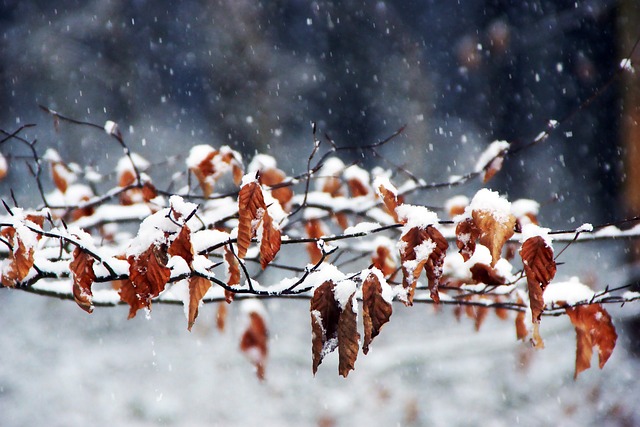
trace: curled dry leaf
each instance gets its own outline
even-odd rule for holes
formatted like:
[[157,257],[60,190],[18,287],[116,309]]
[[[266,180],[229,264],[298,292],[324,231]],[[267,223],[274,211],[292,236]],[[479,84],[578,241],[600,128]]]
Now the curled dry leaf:
[[502,248],[506,242],[514,233],[514,228],[516,221],[514,215],[509,215],[505,218],[496,218],[490,211],[478,210],[473,210],[472,215],[473,221],[480,231],[479,242],[490,249],[492,257],[491,267],[495,266],[495,263],[500,259]]
[[389,320],[392,313],[392,304],[385,300],[382,296],[382,286],[377,275],[373,273],[369,273],[363,283],[362,289],[364,334],[363,352],[366,356],[369,350],[369,346],[374,338],[379,334],[381,329]]
[[312,366],[313,374],[315,375],[319,366],[325,356],[335,350],[338,345],[338,326],[340,315],[340,307],[334,296],[334,292],[335,284],[331,281],[326,281],[315,290],[310,303],[310,309],[312,332],[312,353],[313,359]]
[[[229,287],[232,287],[240,284],[241,275],[240,274],[240,269],[238,260],[228,246],[224,246],[224,261],[226,266],[227,278],[226,282]],[[234,293],[226,289],[225,290],[225,299],[227,303],[231,303],[234,298]]]
[[78,306],[88,313],[92,313],[94,308],[92,301],[92,285],[96,278],[93,268],[94,258],[90,255],[76,246],[73,253],[73,258],[69,266],[73,276],[73,293],[74,299]]
[[407,298],[406,305],[412,305],[414,292],[419,276],[424,268],[426,272],[431,293],[431,297],[435,302],[439,302],[438,288],[441,276],[448,243],[442,234],[434,226],[427,226],[426,228],[418,227],[413,227],[403,234],[401,238],[400,251],[400,257],[402,265],[403,277],[403,286],[407,291]]
[[404,202],[404,198],[402,196],[398,196],[395,192],[387,188],[382,185],[379,185],[378,190],[378,194],[382,196],[383,202],[386,210],[392,217],[397,224],[399,222],[397,214],[395,210],[398,206]]
[[131,280],[127,279],[113,281],[113,288],[119,292],[120,300],[126,303],[130,306],[128,317],[128,319],[134,318],[138,310],[149,306],[149,300],[139,298],[134,285]]
[[396,272],[396,263],[389,248],[383,245],[379,245],[376,249],[376,253],[372,256],[372,267],[374,267],[381,271],[384,277],[389,277]]
[[473,219],[467,217],[467,219],[458,223],[456,227],[456,244],[459,250],[459,252],[465,261],[469,260],[475,251],[476,243],[477,240],[480,236],[480,230],[476,225]]
[[[317,219],[309,219],[305,224],[305,230],[309,238],[314,239],[319,239],[325,235],[325,229],[324,225],[321,220]],[[306,244],[312,265],[318,263],[322,258],[322,252],[319,248],[316,242],[310,242]]]
[[349,298],[347,303],[342,311],[340,312],[338,324],[338,343],[339,365],[339,374],[346,378],[351,370],[353,370],[358,353],[360,336],[358,332],[357,323],[357,317],[354,309],[355,291]]
[[481,263],[476,263],[469,269],[472,275],[472,279],[478,283],[483,283],[489,286],[498,286],[505,285],[506,279],[499,274],[495,269],[488,265]]
[[7,227],[0,233],[11,245],[13,249],[8,255],[9,262],[2,272],[2,285],[9,287],[13,287],[26,278],[34,263],[34,247],[26,246],[16,231],[14,227]]
[[[136,257],[132,255],[128,257],[129,266],[129,275],[135,295],[138,300],[143,302],[142,307],[150,307],[152,298],[157,297],[164,289],[170,277],[170,269],[166,267],[167,261],[167,254],[165,245],[158,246],[152,245],[145,251]],[[136,307],[140,308],[139,304],[135,304]],[[122,288],[121,290],[121,300],[122,298]],[[135,308],[132,304],[131,309]]]
[[178,256],[183,258],[190,267],[193,260],[194,253],[192,244],[190,238],[191,233],[189,228],[186,224],[182,226],[179,234],[173,241],[169,247],[167,253],[172,256]]
[[556,264],[553,258],[553,250],[545,241],[541,236],[534,236],[527,239],[523,244],[520,250],[520,254],[522,258],[527,279],[528,289],[533,323],[539,323],[544,306],[543,292],[555,275],[556,269]]
[[268,354],[268,331],[266,323],[262,316],[256,311],[249,312],[249,323],[241,338],[240,344],[240,348],[250,359],[256,368],[256,374],[261,381],[265,379],[265,373],[266,361]]
[[[260,183],[267,186],[272,187],[282,183],[286,177],[285,173],[279,169],[275,168],[260,169]],[[293,192],[290,186],[278,186],[280,187],[270,189],[272,196],[279,202],[283,209],[287,209],[291,200],[293,197]]]
[[367,184],[363,182],[359,179],[353,177],[349,179],[348,178],[347,183],[350,193],[352,197],[356,197],[365,196],[369,194],[369,189]]
[[255,237],[257,228],[266,210],[266,206],[264,200],[261,187],[259,183],[255,181],[246,184],[240,190],[238,198],[239,210],[239,218],[237,244],[238,250],[237,254],[240,259],[244,258],[253,237]]
[[609,314],[599,303],[566,308],[567,314],[575,328],[577,343],[575,372],[574,379],[583,371],[590,368],[592,355],[594,347],[598,347],[599,368],[602,369],[611,355],[615,347],[617,339],[617,334]]
[[200,276],[191,276],[189,279],[189,298],[188,321],[188,329],[190,332],[198,315],[199,307],[204,296],[212,285],[210,280]]
[[279,229],[274,226],[273,221],[267,211],[265,211],[263,219],[263,230],[260,245],[260,261],[262,269],[265,269],[268,264],[273,260],[280,249],[281,245],[281,233]]

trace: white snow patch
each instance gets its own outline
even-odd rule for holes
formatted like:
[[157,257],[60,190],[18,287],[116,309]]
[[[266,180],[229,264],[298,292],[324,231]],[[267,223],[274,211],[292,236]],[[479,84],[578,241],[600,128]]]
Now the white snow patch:
[[424,229],[431,225],[437,224],[439,220],[437,214],[425,207],[406,204],[402,204],[396,208],[396,212],[400,221],[406,221],[406,222],[403,228],[403,234],[412,228],[416,227]]
[[480,172],[492,161],[499,156],[508,149],[510,145],[509,142],[502,140],[496,140],[491,143],[484,151],[479,157],[476,163],[474,170],[476,172]]
[[[344,310],[349,301],[350,297],[355,293],[356,289],[356,283],[351,280],[342,280],[335,285],[334,292],[334,296],[336,300],[339,304],[342,310]],[[357,313],[357,304],[353,304],[353,311]]]
[[373,230],[380,228],[382,226],[376,222],[361,222],[353,226],[349,227],[345,229],[343,234],[350,234],[367,233]]
[[482,211],[489,212],[497,222],[505,223],[508,221],[511,214],[511,203],[505,198],[500,196],[498,192],[497,192],[484,188],[478,191],[474,196],[471,202],[465,210],[464,214],[456,216],[453,220],[457,223],[472,217],[472,211]]
[[543,295],[545,304],[552,304],[562,301],[568,304],[573,305],[579,302],[588,301],[592,299],[595,294],[593,290],[587,286],[581,283],[577,277],[572,277],[568,280],[570,281],[550,283],[545,289]]
[[547,246],[552,247],[552,239],[550,235],[549,236],[550,229],[541,227],[535,224],[530,223],[523,226],[521,234],[521,243],[524,243],[527,239],[538,236],[543,238]]

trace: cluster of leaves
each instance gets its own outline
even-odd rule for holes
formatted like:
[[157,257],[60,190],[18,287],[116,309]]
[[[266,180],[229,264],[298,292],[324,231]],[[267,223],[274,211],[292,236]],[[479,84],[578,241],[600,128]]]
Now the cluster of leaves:
[[[4,203],[8,214],[0,218],[2,286],[71,299],[90,314],[96,305],[129,304],[129,319],[141,309],[149,311],[154,302],[183,302],[190,331],[204,302],[219,302],[218,319],[223,326],[228,305],[239,295],[253,297],[243,310],[248,320],[239,346],[250,358],[259,377],[264,379],[268,345],[267,315],[259,300],[265,297],[309,297],[312,335],[312,367],[314,375],[326,355],[338,348],[339,374],[346,377],[354,368],[360,347],[366,355],[374,339],[391,317],[394,299],[409,307],[417,302],[455,305],[457,314],[467,313],[479,328],[490,309],[503,319],[513,318],[517,338],[543,346],[539,328],[542,316],[564,310],[575,327],[577,338],[576,374],[589,367],[593,348],[598,347],[601,368],[611,356],[617,337],[611,318],[600,303],[636,300],[636,294],[617,299],[608,292],[595,292],[576,280],[553,282],[557,270],[553,247],[553,238],[568,241],[595,231],[588,225],[560,235],[537,225],[537,203],[526,199],[512,203],[489,189],[479,190],[471,200],[461,195],[446,203],[450,220],[442,220],[427,207],[405,203],[405,195],[431,186],[412,177],[397,188],[395,171],[378,168],[371,171],[339,161],[335,144],[317,159],[320,144],[314,137],[314,146],[305,174],[288,177],[272,157],[258,153],[248,164],[231,147],[194,146],[185,162],[185,174],[196,176],[199,189],[186,185],[176,191],[158,191],[147,172],[153,165],[128,150],[114,122],[107,122],[103,129],[123,146],[126,154],[117,165],[116,187],[96,191],[107,180],[84,167],[66,163],[52,149],[34,159],[38,166],[43,159],[48,161],[54,190],[43,194],[44,208],[30,212]],[[482,175],[486,182],[499,171],[510,145],[499,140],[488,147],[470,178]],[[283,270],[295,274],[262,286],[258,280],[266,270]],[[126,223],[140,223],[135,237],[126,231]],[[357,318],[360,311],[365,338],[361,339]],[[218,186],[232,188],[228,193],[215,192]],[[355,258],[341,262],[341,254],[352,254]],[[367,147],[372,151],[393,138]],[[36,169],[39,188],[45,188]],[[49,110],[57,120],[66,118]],[[299,247],[305,247],[308,255],[300,254]]]

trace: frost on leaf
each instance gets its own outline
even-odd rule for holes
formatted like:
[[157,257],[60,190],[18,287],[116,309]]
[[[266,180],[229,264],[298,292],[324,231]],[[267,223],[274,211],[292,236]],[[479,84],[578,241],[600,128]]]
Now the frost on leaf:
[[[165,245],[157,246],[152,244],[147,250],[136,256],[132,255],[128,257],[129,266],[129,275],[134,295],[139,302],[132,305],[129,301],[136,301],[131,297],[127,302],[131,305],[131,309],[145,307],[150,307],[152,298],[157,297],[164,289],[170,277],[170,269],[166,267],[167,261],[167,255]],[[130,317],[136,316],[134,311],[132,316],[130,311]],[[122,288],[121,290],[121,299],[122,297]]]
[[338,323],[338,342],[339,364],[339,374],[346,378],[351,370],[353,370],[358,353],[360,336],[358,332],[357,323],[357,315],[354,309],[355,291],[348,299],[347,304],[340,313]]
[[533,323],[539,323],[542,312],[544,308],[544,302],[543,293],[545,288],[555,276],[556,270],[556,264],[553,258],[553,250],[541,236],[534,236],[525,240],[520,250],[520,254],[522,258],[527,279],[528,289]]
[[188,320],[188,329],[190,332],[198,315],[199,307],[204,296],[212,285],[210,280],[200,276],[193,276],[189,278],[189,297]]
[[593,351],[593,347],[598,347],[599,368],[602,369],[611,355],[616,345],[617,335],[616,331],[609,314],[599,303],[566,308],[566,312],[575,328],[577,343],[574,379],[583,371],[590,368]]
[[248,315],[249,320],[246,328],[241,338],[240,345],[240,350],[247,355],[256,368],[257,377],[261,380],[265,380],[265,373],[266,361],[268,354],[268,333],[267,324],[264,315],[264,310],[262,306],[256,307],[253,301],[243,301],[243,309]]
[[315,375],[319,366],[325,356],[335,350],[338,345],[338,326],[340,315],[340,307],[334,296],[334,292],[335,284],[331,281],[326,281],[315,290],[310,303],[310,309],[312,332],[312,350],[313,362],[312,366],[313,374]]
[[86,252],[76,247],[73,253],[73,258],[69,266],[70,269],[73,274],[73,293],[74,299],[78,306],[88,313],[93,313],[92,292],[91,287],[96,278],[93,268],[94,258]]
[[465,261],[469,260],[475,251],[476,241],[480,235],[480,230],[472,219],[470,218],[458,223],[456,227],[456,244],[460,253]]
[[239,210],[238,208],[239,218],[237,243],[238,251],[237,255],[240,259],[244,258],[253,237],[255,237],[258,226],[266,210],[266,206],[264,200],[261,187],[257,181],[246,183],[240,190],[238,200]]
[[389,320],[392,313],[392,306],[391,302],[383,297],[383,289],[380,278],[376,273],[370,271],[363,283],[362,289],[364,334],[363,352],[366,356],[369,350],[369,346],[374,338],[379,334],[381,329]]
[[447,242],[443,235],[434,227],[430,225],[425,228],[419,227],[412,227],[403,234],[398,244],[400,251],[400,258],[402,266],[403,276],[403,286],[407,291],[407,300],[404,301],[405,305],[412,305],[413,301],[413,297],[416,285],[423,268],[425,269],[431,293],[431,297],[435,302],[439,302],[438,288],[443,268],[444,260],[448,246]]

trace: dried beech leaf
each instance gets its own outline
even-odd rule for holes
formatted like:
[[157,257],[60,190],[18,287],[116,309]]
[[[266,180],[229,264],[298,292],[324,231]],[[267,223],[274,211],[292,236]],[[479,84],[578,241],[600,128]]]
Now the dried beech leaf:
[[214,179],[209,178],[215,174],[214,166],[212,161],[215,156],[219,154],[217,150],[212,150],[197,166],[190,169],[193,172],[197,179],[205,197],[207,197],[212,193],[213,189],[213,185]]
[[137,256],[129,256],[128,260],[129,264],[129,276],[134,288],[135,295],[140,300],[145,302],[144,307],[150,307],[151,299],[158,296],[164,289],[170,277],[170,269],[166,267],[167,259],[166,247],[162,246],[151,245],[147,250]]
[[347,214],[343,212],[338,212],[333,215],[333,217],[343,231],[350,226],[349,225],[349,219]]
[[312,332],[312,349],[313,363],[312,368],[314,376],[319,366],[325,356],[335,350],[338,345],[338,326],[340,315],[340,307],[334,296],[334,290],[335,284],[331,281],[326,281],[315,290],[310,303],[310,309]]
[[51,169],[52,179],[54,184],[59,191],[64,194],[70,184],[69,179],[70,176],[73,176],[73,174],[65,164],[61,162],[51,162]]
[[226,325],[226,321],[228,312],[227,305],[225,302],[220,302],[217,309],[216,316],[216,326],[219,331],[224,331]]
[[479,331],[482,324],[486,318],[489,312],[488,308],[484,306],[475,306],[473,312],[474,310],[474,316],[473,316],[475,321],[474,326],[476,331]]
[[193,251],[193,247],[190,238],[191,233],[189,228],[186,224],[183,225],[179,234],[173,241],[169,247],[167,253],[172,256],[178,256],[184,259],[189,266],[192,264],[194,254]]
[[118,280],[113,282],[114,289],[117,289],[120,296],[121,301],[127,303],[130,307],[128,319],[134,318],[138,310],[147,307],[149,307],[150,301],[146,299],[141,299],[136,292],[136,288],[129,278],[123,280]]
[[[307,234],[309,238],[314,239],[318,239],[324,236],[324,227],[322,222],[318,219],[309,219],[305,224],[305,229]],[[322,251],[318,247],[318,245],[314,242],[309,242],[306,246],[310,257],[311,263],[314,264],[318,263],[322,258]]]
[[495,266],[495,263],[500,259],[502,248],[506,242],[514,233],[514,228],[516,220],[514,215],[510,215],[503,219],[497,219],[491,212],[482,210],[473,210],[472,217],[475,224],[480,231],[479,242],[483,245],[489,248],[492,256],[492,260],[491,267]]
[[566,311],[576,331],[577,344],[575,372],[574,379],[583,371],[591,367],[591,359],[594,346],[598,347],[599,368],[602,369],[611,355],[615,347],[617,339],[617,334],[609,313],[599,304],[591,304],[573,307],[567,307]]
[[[269,168],[260,171],[260,182],[264,185],[271,187],[282,183],[286,177],[286,176],[282,170],[275,168]],[[271,191],[272,196],[277,200],[284,209],[286,208],[293,197],[293,192],[290,186],[284,186],[276,188],[272,188]]]
[[[226,245],[224,248],[224,261],[226,265],[227,278],[226,282],[228,286],[232,287],[240,284],[241,275],[240,270],[239,263],[237,259],[229,248]],[[234,293],[230,291],[225,289],[225,298],[227,303],[231,303],[234,298]]]
[[358,332],[357,323],[357,316],[353,306],[355,298],[355,291],[349,298],[346,305],[340,314],[338,324],[338,342],[339,364],[339,374],[346,378],[351,370],[353,370],[358,353],[360,336]]
[[143,199],[145,202],[149,202],[158,196],[158,194],[157,190],[153,184],[149,181],[146,181],[143,185],[142,190],[141,188],[142,192]]
[[366,196],[369,192],[368,185],[364,183],[360,180],[356,178],[352,178],[347,181],[351,197],[355,197]]
[[525,240],[520,250],[520,254],[524,264],[524,268],[527,279],[528,289],[533,322],[536,323],[540,321],[541,314],[544,308],[543,291],[555,275],[556,269],[556,264],[553,258],[553,251],[551,247],[547,245],[544,239],[538,235]]
[[76,246],[73,253],[73,258],[69,266],[70,269],[73,274],[73,293],[74,299],[78,306],[88,313],[92,313],[94,308],[92,301],[92,285],[96,278],[93,268],[94,258]]
[[504,154],[494,157],[490,162],[484,169],[483,183],[486,183],[501,170],[504,158]]
[[476,263],[469,269],[472,275],[472,279],[478,283],[483,283],[489,286],[500,286],[506,284],[506,279],[498,274],[498,272],[490,266],[482,263]]
[[372,266],[378,269],[382,272],[383,276],[387,278],[395,272],[397,267],[391,252],[389,248],[383,245],[381,245],[376,248],[376,252],[372,259]]
[[238,250],[237,254],[240,259],[244,258],[253,237],[255,237],[257,227],[266,209],[261,187],[258,182],[250,182],[241,188],[238,196],[239,212],[239,219],[237,243]]
[[3,230],[1,235],[7,239],[12,245],[14,249],[8,253],[9,264],[2,273],[2,285],[9,287],[13,287],[26,278],[34,263],[34,248],[25,246],[22,240],[13,227],[8,227]]
[[429,284],[429,288],[431,292],[431,297],[435,302],[439,302],[438,289],[447,248],[448,244],[443,235],[434,226],[429,226],[425,228],[415,227],[408,230],[401,238],[402,243],[400,253],[403,275],[403,286],[407,291],[407,300],[406,305],[412,305],[413,297],[418,278],[423,268],[425,269]]
[[325,178],[323,186],[321,191],[329,194],[333,197],[343,196],[342,189],[342,183],[339,178],[334,176],[330,176]]
[[234,163],[232,165],[232,170],[233,180],[235,184],[236,185],[240,185],[244,172],[240,164],[234,159]]
[[460,253],[465,261],[469,260],[475,251],[476,243],[477,240],[480,236],[480,230],[471,218],[467,218],[467,219],[458,223],[456,227],[456,244]]
[[528,335],[528,329],[526,325],[526,321],[525,320],[526,316],[524,311],[519,311],[516,316],[515,320],[516,336],[518,340],[525,341]]
[[382,184],[378,188],[379,194],[382,195],[383,202],[386,210],[392,217],[396,223],[399,223],[397,214],[395,210],[399,205],[403,203],[403,197],[398,197],[396,193],[386,188]]
[[250,359],[256,368],[256,374],[261,381],[265,379],[265,375],[266,359],[268,355],[268,332],[266,323],[262,317],[258,312],[253,311],[249,314],[250,320],[247,328],[242,335],[240,343],[240,348]]
[[266,210],[263,219],[263,230],[260,248],[260,261],[263,271],[269,263],[273,260],[280,249],[281,243],[281,231],[274,226],[273,221]]
[[374,338],[379,334],[381,329],[389,320],[392,313],[392,305],[382,297],[382,287],[376,274],[370,273],[365,280],[362,287],[364,335],[363,352],[366,356],[369,350],[369,346]]
[[188,329],[190,332],[198,315],[199,306],[204,296],[212,285],[210,280],[200,276],[191,276],[189,279],[189,301],[188,324]]

